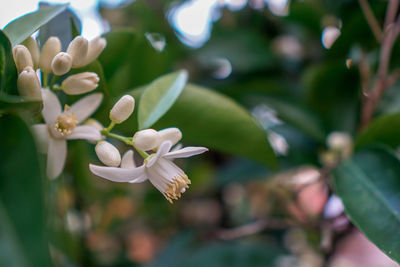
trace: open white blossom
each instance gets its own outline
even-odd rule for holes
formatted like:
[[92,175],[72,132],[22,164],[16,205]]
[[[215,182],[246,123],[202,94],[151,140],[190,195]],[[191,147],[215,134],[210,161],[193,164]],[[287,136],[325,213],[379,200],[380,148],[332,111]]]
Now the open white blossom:
[[123,182],[138,183],[143,182],[148,179],[164,196],[171,203],[175,200],[179,199],[189,186],[188,186],[191,182],[187,176],[172,160],[176,158],[184,158],[203,153],[207,151],[208,149],[204,147],[187,147],[180,149],[170,151],[172,147],[172,142],[168,140],[163,142],[156,153],[152,154],[144,160],[144,164],[139,167],[135,167],[133,160],[129,161],[130,154],[125,154],[122,160],[121,167],[107,167],[90,164],[89,167],[92,173],[108,180],[116,182]]
[[56,95],[48,89],[42,89],[43,109],[42,114],[46,124],[37,124],[32,127],[40,149],[42,153],[47,153],[47,174],[49,178],[55,178],[60,175],[64,167],[67,153],[67,140],[76,139],[99,140],[102,138],[99,130],[92,126],[78,124],[85,120],[97,109],[101,102],[103,97],[102,93],[97,93],[89,95],[81,99],[69,107],[66,105],[63,112],[60,103]]

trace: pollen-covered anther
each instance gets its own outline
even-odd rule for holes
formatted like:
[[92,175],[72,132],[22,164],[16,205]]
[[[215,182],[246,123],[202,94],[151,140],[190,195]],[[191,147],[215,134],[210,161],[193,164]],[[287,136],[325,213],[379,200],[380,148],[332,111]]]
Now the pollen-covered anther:
[[174,178],[165,192],[165,195],[167,199],[170,203],[173,203],[173,200],[177,200],[181,197],[182,193],[184,193],[191,183],[190,179],[184,174],[184,175]]
[[62,135],[69,135],[78,123],[79,123],[74,113],[69,113],[71,114],[66,114],[60,115],[58,116],[56,121],[55,122],[55,130],[56,130]]

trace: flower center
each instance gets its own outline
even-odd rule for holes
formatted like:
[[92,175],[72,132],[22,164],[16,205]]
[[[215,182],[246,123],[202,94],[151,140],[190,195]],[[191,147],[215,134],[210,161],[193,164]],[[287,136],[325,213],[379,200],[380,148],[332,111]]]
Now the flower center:
[[[78,123],[78,121],[76,118],[75,114],[72,112],[69,114],[58,115],[56,122],[55,120],[55,130],[59,132],[62,136],[71,134],[72,131]],[[66,105],[65,110],[69,110],[69,107],[67,106]]]
[[185,173],[182,175],[172,179],[169,186],[165,191],[165,195],[167,199],[170,203],[173,203],[173,199],[175,200],[179,199],[189,186],[188,185],[192,183]]

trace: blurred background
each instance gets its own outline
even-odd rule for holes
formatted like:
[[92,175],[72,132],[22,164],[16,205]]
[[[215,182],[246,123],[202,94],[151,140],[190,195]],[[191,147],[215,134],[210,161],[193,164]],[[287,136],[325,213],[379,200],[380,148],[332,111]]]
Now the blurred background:
[[[70,31],[60,30],[62,22],[70,28],[69,17],[73,17],[84,36],[89,39],[105,34],[109,43],[100,61],[103,65],[105,82],[111,96],[117,96],[150,82],[161,75],[182,68],[189,70],[191,82],[211,88],[244,106],[268,133],[268,138],[278,158],[280,169],[276,171],[262,164],[262,155],[253,156],[256,161],[212,150],[204,156],[176,162],[185,170],[192,182],[191,188],[171,206],[150,183],[130,185],[112,183],[91,175],[86,165],[97,160],[92,145],[78,141],[71,143],[67,166],[63,176],[49,185],[51,194],[48,198],[51,253],[56,266],[282,266],[398,266],[380,251],[353,227],[344,213],[341,200],[333,194],[327,169],[334,156],[325,143],[326,136],[333,131],[347,132],[350,137],[347,154],[351,153],[351,137],[357,130],[360,82],[358,70],[353,67],[364,59],[374,65],[378,58],[378,46],[364,18],[357,0],[306,0],[300,1],[278,0],[130,0],[75,0],[71,1],[48,1],[42,5],[70,2],[70,8],[39,33],[62,35]],[[28,0],[12,0],[0,10],[0,28],[19,16],[37,9],[40,1]],[[386,113],[400,105],[399,97],[393,89],[378,112]],[[378,19],[383,19],[387,1],[369,1]],[[200,145],[195,134],[184,130],[183,143],[189,145]],[[118,130],[128,135],[132,130],[128,126]],[[221,135],[230,135],[230,129],[226,128]],[[245,149],[247,140],[243,140],[241,149]]]

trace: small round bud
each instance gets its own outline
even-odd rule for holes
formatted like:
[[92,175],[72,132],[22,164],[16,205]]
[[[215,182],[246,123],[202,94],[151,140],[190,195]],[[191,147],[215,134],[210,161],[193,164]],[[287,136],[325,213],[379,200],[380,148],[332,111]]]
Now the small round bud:
[[50,37],[44,44],[41,51],[39,59],[39,66],[42,71],[46,73],[51,73],[51,64],[53,59],[57,54],[61,52],[61,43],[58,37]]
[[52,70],[55,75],[63,75],[67,73],[71,69],[72,63],[72,58],[69,54],[62,52],[60,52],[54,57],[51,64],[51,68]]
[[172,142],[172,145],[174,145],[180,141],[182,137],[182,132],[177,128],[173,127],[171,128],[167,128],[159,131],[162,141],[160,142],[166,141],[168,140]]
[[38,77],[36,73],[31,66],[27,66],[19,75],[18,77],[17,84],[18,90],[20,95],[26,97],[38,98],[41,99],[41,86]]
[[87,54],[85,60],[82,64],[82,66],[84,66],[92,62],[93,61],[101,54],[105,47],[107,43],[105,38],[99,37],[97,37],[89,42],[88,45],[88,49]]
[[161,139],[159,132],[153,129],[146,129],[135,133],[134,137],[133,135],[133,140],[134,146],[138,149],[145,151],[151,150],[157,148],[160,144],[162,140]]
[[117,167],[120,165],[121,161],[121,157],[119,152],[117,148],[110,143],[105,141],[99,141],[95,148],[95,151],[100,161],[107,166],[113,167]]
[[67,49],[67,53],[72,57],[72,67],[74,68],[83,66],[83,63],[84,65],[88,50],[88,40],[81,36],[78,36],[72,40],[69,45]]
[[353,141],[351,137],[348,133],[342,132],[333,132],[328,135],[327,140],[327,145],[330,150],[341,152],[342,157],[346,157],[351,155],[353,148]]
[[120,123],[124,121],[129,118],[133,111],[135,106],[135,101],[133,97],[129,95],[124,95],[124,96],[120,98],[116,104],[113,107],[110,112],[110,118],[113,122],[118,123]]
[[34,67],[34,69],[37,69],[39,66],[39,59],[40,55],[38,43],[37,43],[36,39],[32,38],[33,37],[28,37],[22,44],[27,47],[31,55]]
[[29,51],[25,46],[21,45],[18,45],[13,48],[13,52],[14,60],[19,74],[20,73],[25,69],[25,67],[29,66],[33,68],[33,63],[31,55]]
[[322,37],[322,42],[323,46],[327,49],[329,49],[333,46],[334,42],[338,39],[341,33],[341,31],[337,28],[332,26],[328,26],[323,30]]
[[89,92],[93,90],[98,87],[99,78],[97,74],[92,72],[84,72],[78,74],[72,75],[67,78],[63,81],[61,86],[63,91],[67,94],[74,95],[81,94]]

